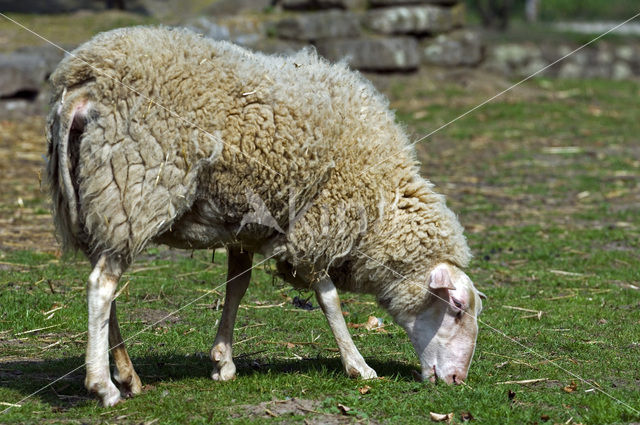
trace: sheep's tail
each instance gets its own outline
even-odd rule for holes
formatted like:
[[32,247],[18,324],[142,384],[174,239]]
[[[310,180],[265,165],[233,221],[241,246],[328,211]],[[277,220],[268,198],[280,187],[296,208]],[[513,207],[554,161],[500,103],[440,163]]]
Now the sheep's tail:
[[83,227],[80,223],[77,178],[76,174],[79,160],[79,144],[91,107],[91,103],[85,91],[80,88],[71,90],[64,88],[61,94],[55,98],[48,119],[47,127],[48,159],[46,173],[53,202],[52,206],[55,225],[63,247],[64,251],[81,249],[86,252],[88,247],[86,239],[83,234]]

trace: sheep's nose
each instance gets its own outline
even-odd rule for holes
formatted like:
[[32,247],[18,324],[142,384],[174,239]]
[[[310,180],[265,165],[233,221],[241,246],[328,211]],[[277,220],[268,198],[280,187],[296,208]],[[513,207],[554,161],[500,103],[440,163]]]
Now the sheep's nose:
[[450,375],[445,378],[445,382],[447,382],[447,384],[454,384],[458,385],[463,383],[465,378],[466,378],[466,373],[460,371]]

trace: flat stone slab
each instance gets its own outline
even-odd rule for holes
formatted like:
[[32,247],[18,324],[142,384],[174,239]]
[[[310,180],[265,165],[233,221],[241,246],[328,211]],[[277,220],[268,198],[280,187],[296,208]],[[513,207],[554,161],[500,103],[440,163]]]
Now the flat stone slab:
[[47,64],[44,58],[36,54],[24,53],[12,53],[8,54],[0,54],[0,97],[9,97],[24,92],[32,92],[37,93],[41,88],[45,82],[47,71]]
[[309,44],[302,41],[290,40],[283,40],[275,38],[265,38],[245,46],[255,51],[258,51],[269,54],[276,54],[290,56],[296,53],[305,47],[309,46]]
[[278,0],[276,4],[280,5],[283,9],[290,10],[312,10],[331,9],[335,8],[349,10],[351,9],[364,8],[366,4],[366,0]]
[[385,34],[406,34],[417,35],[436,34],[450,31],[454,28],[461,27],[464,23],[464,4],[458,4],[452,7],[446,7],[426,4],[424,5],[393,7],[369,10],[365,15],[364,20],[364,24],[373,31]]
[[475,32],[467,30],[459,30],[449,33],[440,35],[432,39],[427,39],[420,44],[420,48],[423,62],[429,64],[443,66],[471,66],[479,64],[483,60],[484,46],[479,34]]
[[349,64],[353,68],[365,71],[385,72],[396,71],[409,71],[417,69],[420,63],[420,58],[417,41],[411,37],[382,37],[380,38],[368,38],[333,40],[326,40],[317,44],[318,52],[329,60],[334,61],[345,59]]
[[352,12],[335,10],[327,11],[302,13],[281,20],[276,23],[274,29],[277,36],[281,38],[297,40],[310,41],[320,40],[330,38],[343,38],[356,37],[360,35],[360,30],[359,21],[357,15]]
[[450,6],[454,5],[460,2],[459,0],[369,0],[369,4],[373,7],[385,7],[407,5],[426,4],[430,4]]

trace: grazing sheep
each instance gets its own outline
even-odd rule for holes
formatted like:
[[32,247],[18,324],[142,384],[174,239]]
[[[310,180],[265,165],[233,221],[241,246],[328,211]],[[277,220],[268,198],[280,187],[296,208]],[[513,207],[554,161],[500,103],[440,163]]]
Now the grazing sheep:
[[475,346],[481,295],[461,269],[471,257],[460,224],[428,181],[420,177],[412,149],[382,96],[367,81],[341,64],[331,65],[306,50],[288,58],[256,54],[226,42],[207,40],[186,30],[137,27],[101,33],[68,56],[51,77],[54,93],[47,128],[49,162],[47,168],[57,229],[65,248],[83,250],[93,265],[87,287],[89,321],[85,386],[109,406],[119,401],[122,394],[110,379],[108,349],[111,345],[116,368],[114,376],[125,396],[140,392],[141,386],[121,339],[113,297],[120,276],[149,242],[187,248],[228,247],[229,277],[222,319],[211,353],[214,380],[228,380],[235,376],[231,345],[237,307],[249,283],[252,252],[275,258],[281,276],[295,286],[314,289],[338,344],[347,374],[369,379],[376,376],[353,344],[342,315],[336,288],[356,292],[372,293],[409,335],[421,361],[422,377],[460,383],[466,376]]

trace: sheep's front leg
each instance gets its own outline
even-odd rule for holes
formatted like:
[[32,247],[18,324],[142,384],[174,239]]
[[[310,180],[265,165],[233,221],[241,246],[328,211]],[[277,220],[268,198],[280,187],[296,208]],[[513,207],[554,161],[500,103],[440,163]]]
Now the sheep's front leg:
[[104,406],[114,406],[120,399],[120,392],[111,380],[109,368],[108,345],[110,308],[118,281],[125,267],[124,261],[104,254],[95,262],[93,270],[90,275],[87,286],[88,316],[88,333],[86,355],[86,372],[85,385],[88,390],[97,394]]
[[125,397],[131,397],[141,392],[142,386],[140,379],[135,371],[122,338],[120,331],[116,313],[116,300],[111,302],[111,308],[109,320],[109,343],[116,367],[113,374],[113,378],[119,385]]
[[340,351],[343,365],[346,372],[350,377],[368,379],[377,378],[376,372],[368,366],[356,347],[349,333],[343,316],[337,291],[334,285],[328,277],[320,281],[313,286],[319,303],[328,321],[335,338]]
[[232,359],[232,342],[234,325],[238,309],[240,302],[246,291],[250,281],[252,261],[252,253],[244,252],[237,248],[228,248],[228,272],[224,306],[220,323],[214,343],[210,355],[213,362],[213,370],[211,375],[213,380],[224,381],[235,378],[236,367]]

